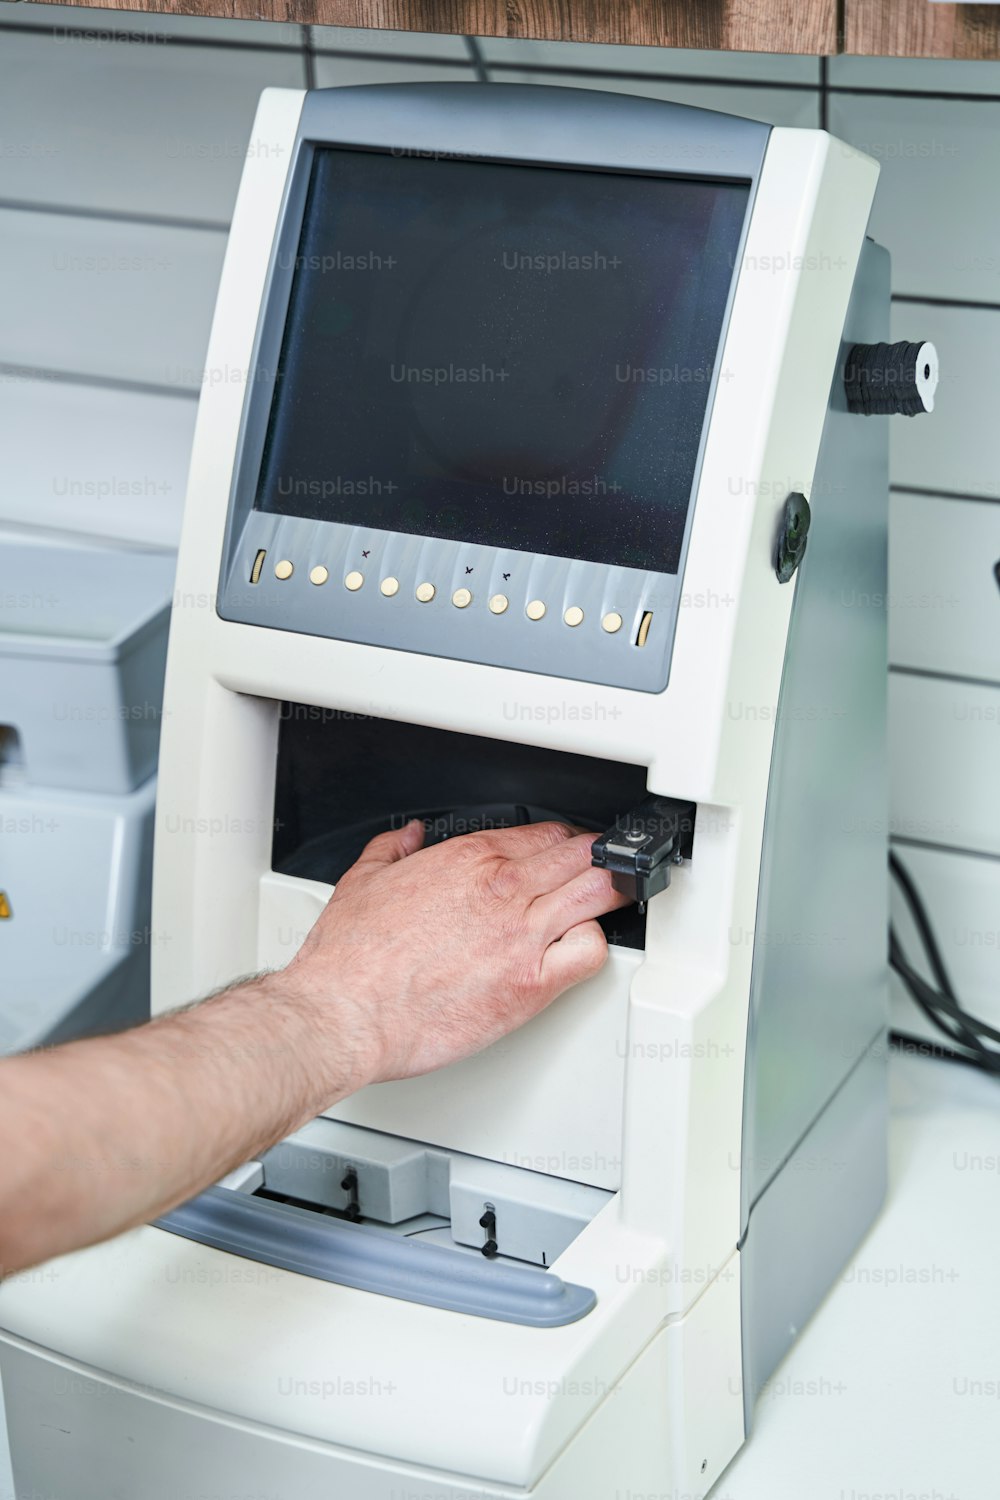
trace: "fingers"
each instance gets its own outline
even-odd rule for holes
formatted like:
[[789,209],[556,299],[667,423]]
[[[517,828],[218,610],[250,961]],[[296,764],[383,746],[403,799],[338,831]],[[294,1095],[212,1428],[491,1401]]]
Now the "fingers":
[[603,932],[596,920],[587,920],[571,928],[559,939],[548,946],[542,959],[541,974],[543,984],[552,999],[573,985],[597,973],[607,960],[608,948]]
[[518,864],[518,873],[527,896],[532,899],[555,891],[592,867],[592,846],[597,834],[581,833],[520,860]]
[[589,867],[555,890],[536,899],[531,906],[532,923],[547,943],[554,943],[578,925],[629,904],[628,898],[614,890],[609,872],[595,867]]
[[423,845],[425,832],[423,823],[415,818],[398,829],[392,829],[373,838],[365,847],[352,869],[359,871],[380,869],[396,862],[415,852]]
[[479,840],[487,841],[491,852],[508,859],[521,861],[548,850],[555,848],[573,838],[577,831],[568,824],[553,821],[501,829],[490,829],[467,836]]

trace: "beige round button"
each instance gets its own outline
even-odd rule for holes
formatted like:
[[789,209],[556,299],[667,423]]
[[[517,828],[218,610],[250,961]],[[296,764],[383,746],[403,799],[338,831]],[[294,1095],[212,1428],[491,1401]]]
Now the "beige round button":
[[472,601],[472,592],[466,588],[460,588],[453,593],[452,600],[453,605],[458,608],[466,608]]
[[489,608],[491,612],[497,615],[504,613],[508,609],[509,603],[508,597],[501,593],[497,593],[489,599]]
[[434,599],[436,592],[435,586],[429,582],[419,584],[416,590],[416,597],[419,602],[430,602]]
[[293,563],[289,560],[285,559],[280,561],[275,565],[274,572],[275,576],[280,580],[286,580],[292,576],[294,569]]
[[584,610],[578,606],[571,606],[564,612],[564,623],[568,626],[575,627],[581,624],[584,619]]
[[602,627],[604,631],[611,634],[615,633],[621,629],[623,622],[622,616],[616,612],[610,612],[602,618]]
[[346,589],[353,591],[357,591],[362,587],[364,580],[364,575],[358,571],[350,571],[344,581]]
[[399,586],[399,580],[392,576],[384,578],[381,582],[380,587],[381,593],[387,597],[392,597],[398,592]]
[[324,584],[328,581],[329,573],[327,568],[322,565],[317,565],[311,571],[309,576],[311,583],[318,586]]
[[536,621],[541,620],[544,616],[546,612],[546,606],[544,602],[539,600],[532,600],[526,607],[526,613],[529,619]]

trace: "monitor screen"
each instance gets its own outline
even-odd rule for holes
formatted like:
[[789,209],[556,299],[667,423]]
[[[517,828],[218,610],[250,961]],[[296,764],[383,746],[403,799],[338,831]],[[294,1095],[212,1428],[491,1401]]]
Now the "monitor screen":
[[264,511],[664,572],[678,571],[704,417],[749,194],[749,184],[322,147],[315,150],[265,441],[255,504]]

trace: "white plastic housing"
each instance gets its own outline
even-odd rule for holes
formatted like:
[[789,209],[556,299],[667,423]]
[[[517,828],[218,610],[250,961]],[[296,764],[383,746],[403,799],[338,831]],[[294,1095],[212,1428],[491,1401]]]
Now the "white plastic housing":
[[[233,378],[205,386],[195,436],[168,667],[156,849],[154,925],[173,934],[154,954],[154,1009],[166,1010],[262,965],[286,962],[329,893],[270,871],[278,700],[287,699],[647,765],[649,790],[697,802],[696,858],[650,906],[645,954],[617,952],[601,976],[481,1058],[433,1078],[369,1089],[334,1112],[342,1118],[504,1162],[519,1155],[555,1163],[584,1150],[594,1164],[581,1180],[620,1190],[555,1263],[557,1273],[597,1291],[596,1310],[570,1327],[539,1332],[372,1296],[278,1271],[239,1279],[226,1255],[148,1228],[55,1264],[52,1284],[3,1288],[0,1317],[19,1339],[158,1394],[165,1425],[181,1442],[182,1415],[202,1413],[206,1475],[223,1472],[218,1454],[257,1453],[280,1444],[282,1482],[312,1496],[306,1477],[321,1459],[330,1491],[376,1500],[407,1493],[603,1500],[617,1489],[686,1495],[707,1491],[743,1440],[739,1283],[741,1114],[752,943],[732,939],[753,930],[772,739],[794,586],[777,585],[772,555],[778,514],[789,490],[810,493],[833,371],[878,172],[875,163],[822,132],[775,128],[768,145],[738,281],[698,487],[669,687],[657,696],[224,622],[213,607],[245,383]],[[271,146],[248,159],[232,227],[207,360],[211,370],[246,370],[302,95],[268,90],[252,137]],[[324,1391],[364,1370],[393,1382],[394,1393],[324,1400]],[[275,1399],[281,1372],[295,1371],[293,1400]],[[241,1438],[217,1436],[218,1423],[238,1424]],[[524,708],[515,725],[502,711],[511,701]]]

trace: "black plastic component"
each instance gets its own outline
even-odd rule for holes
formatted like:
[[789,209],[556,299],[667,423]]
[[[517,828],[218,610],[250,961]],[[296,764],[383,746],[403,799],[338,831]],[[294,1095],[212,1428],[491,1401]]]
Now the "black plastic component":
[[480,1226],[485,1230],[487,1236],[482,1248],[482,1254],[488,1259],[494,1259],[498,1253],[498,1244],[496,1236],[496,1212],[491,1208],[487,1208],[479,1221]]
[[[922,342],[902,342],[853,345],[848,354],[844,374],[848,409],[853,413],[867,415],[921,415],[928,409],[918,388],[919,358],[927,346]],[[929,367],[925,373],[930,376]]]
[[790,580],[805,553],[811,519],[811,511],[805,496],[798,492],[793,492],[786,498],[777,540],[775,556],[775,571],[779,582],[783,584]]
[[349,1201],[344,1211],[344,1217],[353,1222],[357,1222],[361,1216],[359,1198],[359,1184],[357,1171],[353,1168],[349,1168],[341,1183],[341,1189],[348,1193]]
[[669,885],[671,866],[691,857],[696,804],[658,796],[650,796],[635,808],[617,818],[614,825],[595,842],[592,852],[592,865],[610,870],[614,888],[637,903],[639,910],[643,913],[649,900]]

